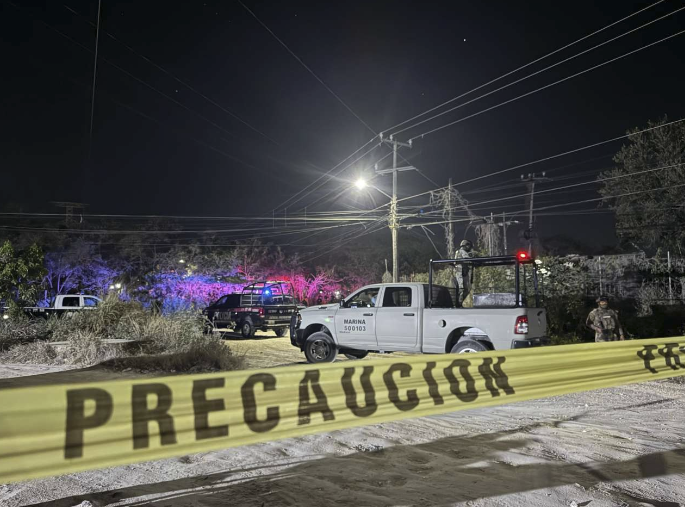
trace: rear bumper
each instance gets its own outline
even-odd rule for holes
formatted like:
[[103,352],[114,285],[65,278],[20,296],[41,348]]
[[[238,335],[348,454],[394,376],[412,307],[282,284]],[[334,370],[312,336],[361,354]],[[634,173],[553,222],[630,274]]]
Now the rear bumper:
[[534,338],[530,338],[514,339],[511,344],[511,349],[525,348],[543,346],[551,345],[551,341],[549,337],[538,337]]
[[271,329],[284,328],[288,328],[290,324],[290,322],[289,321],[285,321],[263,320],[261,326],[263,328]]

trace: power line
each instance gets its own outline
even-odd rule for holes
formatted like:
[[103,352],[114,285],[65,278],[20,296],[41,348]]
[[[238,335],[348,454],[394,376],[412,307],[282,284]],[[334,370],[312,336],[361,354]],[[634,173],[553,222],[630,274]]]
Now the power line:
[[426,136],[466,120],[495,109],[556,85],[592,71],[619,60],[660,43],[666,41],[683,34],[685,30],[682,30],[656,41],[608,60],[600,64],[591,67],[541,87],[490,107],[470,115],[412,137],[411,140]]
[[633,195],[638,195],[651,192],[685,187],[685,183],[682,184],[665,186],[661,187],[618,194],[614,195],[604,196],[597,198],[578,201],[548,206],[536,209],[534,211],[550,209],[572,205],[587,203],[619,198],[620,197],[625,197]]
[[[465,96],[506,77],[514,73],[557,53],[613,26],[634,16],[663,2],[665,0],[660,0],[652,4],[598,30],[571,43],[547,54],[542,57],[535,60],[497,78],[479,86],[446,102],[413,117],[385,130],[390,131],[411,121],[419,117],[429,113]],[[352,157],[362,149],[373,141],[373,138],[336,166],[316,180],[316,182],[327,175],[346,160]],[[299,195],[303,191],[299,191],[295,196]],[[282,204],[276,209],[279,209],[284,205]],[[341,172],[349,166],[348,166],[339,171]]]
[[[539,163],[544,162],[561,157],[596,147],[650,131],[683,122],[685,119],[681,119],[672,121],[619,136],[556,154],[529,162],[521,164],[473,178],[461,182],[455,185],[459,186],[486,178],[495,176],[533,165]],[[425,195],[430,194],[431,191],[420,193],[400,199],[400,201],[410,200]],[[441,189],[434,189],[433,192]]]
[[456,106],[395,132],[394,135],[398,134],[432,120],[493,94],[556,67],[585,54],[637,31],[675,14],[685,9],[684,6],[667,14],[608,40],[600,43],[592,47],[546,67],[533,73],[523,77]]
[[270,28],[257,17],[255,13],[251,10],[240,0],[238,0],[242,7],[257,20],[257,22],[275,38],[305,69],[323,86],[358,120],[369,130],[375,134],[378,134],[365,122],[340,98],[310,67],[305,64],[303,60],[290,49]]
[[[154,67],[164,73],[189,90],[201,97],[208,102],[246,126],[253,131],[266,139],[275,145],[280,146],[276,141],[237,115],[198,90],[169,71],[122,41],[109,32],[104,31],[105,34],[128,50]],[[67,5],[64,5],[65,8],[74,14],[86,20],[89,24],[94,25],[88,20],[81,14],[74,9]]]
[[[132,79],[158,94],[185,110],[201,119],[218,130],[230,136],[235,137],[235,134],[225,129],[216,123],[199,113],[185,105],[129,72],[113,62],[105,58],[99,58],[104,62],[126,75]],[[67,40],[80,47],[93,55],[94,51],[74,39],[65,33],[46,22],[40,19],[34,19]],[[21,7],[8,0],[5,0],[20,11]],[[118,104],[131,110],[135,109],[118,102]],[[207,144],[197,140],[194,141],[209,147]],[[149,119],[151,118],[138,111],[142,115]],[[218,150],[214,148],[210,148],[217,152]],[[255,168],[254,166],[249,166]]]
[[92,144],[93,130],[94,116],[95,100],[96,88],[97,66],[99,45],[101,14],[101,0],[98,0],[97,20],[96,29],[96,36],[94,56],[93,79],[91,101],[89,135],[88,154],[87,165],[91,164],[90,163],[92,152]]
[[580,38],[573,42],[548,53],[543,56],[513,70],[466,92],[432,108],[424,112],[385,130],[390,131],[424,115],[432,112],[470,94],[526,68],[587,39],[624,21],[663,2],[665,0],[660,0],[652,4],[604,27],[598,30]]
[[[285,208],[292,206],[303,199],[328,182],[323,183],[314,189],[307,192],[302,195],[306,190],[323,178],[327,176],[346,161],[355,155],[376,138],[373,138],[359,149],[338,164],[322,175],[314,181],[279,205],[274,210],[282,209],[285,204],[289,205]],[[378,147],[378,145],[374,145],[374,146],[356,159],[348,164],[338,171],[338,175],[343,171],[359,161]],[[295,201],[291,200],[300,195]]]
[[[588,181],[566,185],[549,189],[537,190],[535,194],[541,194],[578,187],[591,184],[596,184],[608,181],[630,177],[633,177],[637,175],[660,171],[667,169],[671,169],[685,165],[685,163],[679,163],[675,164],[642,170],[614,176],[603,178],[599,180],[596,179]],[[526,193],[489,200],[472,203],[469,205],[476,206],[500,202],[506,200],[524,197],[530,194],[527,191]]]

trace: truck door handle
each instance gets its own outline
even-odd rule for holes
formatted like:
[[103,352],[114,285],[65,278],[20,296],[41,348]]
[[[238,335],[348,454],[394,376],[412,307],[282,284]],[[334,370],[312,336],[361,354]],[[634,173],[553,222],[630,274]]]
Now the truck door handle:
[[415,313],[405,313],[402,315],[407,316],[415,316]]
[[364,313],[363,316],[373,316],[373,313]]

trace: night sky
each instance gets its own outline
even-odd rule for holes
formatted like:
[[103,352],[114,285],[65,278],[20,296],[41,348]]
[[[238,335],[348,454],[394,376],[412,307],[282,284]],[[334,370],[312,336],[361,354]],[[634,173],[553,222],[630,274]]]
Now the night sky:
[[[368,141],[374,135],[318,81],[237,1],[145,2],[103,0],[91,160],[88,164],[88,137],[97,1],[36,2],[0,0],[0,53],[3,57],[0,84],[0,209],[18,205],[25,212],[55,212],[49,201],[89,202],[90,213],[229,216],[266,214]],[[376,133],[478,86],[649,5],[651,1],[480,2],[468,1],[281,2],[245,0],[245,4]],[[665,116],[677,120],[685,115],[683,93],[685,34],[588,73],[414,141],[413,149],[401,153],[433,181],[444,186],[450,177],[459,182],[624,134],[626,130]],[[398,135],[403,141],[449,122],[467,116],[682,30],[685,24],[685,10],[555,68]],[[521,173],[545,171],[556,180],[540,185],[541,189],[594,179],[600,169],[609,168],[620,141],[458,187],[471,202],[522,193],[524,185],[513,186]],[[655,7],[453,104],[458,104],[685,6],[684,1],[666,0]],[[588,242],[613,243],[614,235],[611,215],[540,216],[539,225],[542,237],[563,234]],[[435,187],[417,172],[400,175],[400,195],[412,195]],[[597,197],[594,184],[580,192],[540,195],[540,205]],[[373,206],[351,194],[313,206],[321,211]],[[340,176],[350,182],[389,150],[380,148]],[[521,197],[487,208],[487,212],[520,211],[525,202]],[[335,181],[301,200],[292,212],[347,182]],[[389,192],[390,178],[378,178],[377,185]],[[492,193],[480,192],[485,186],[505,187]],[[566,209],[589,209],[587,204]]]

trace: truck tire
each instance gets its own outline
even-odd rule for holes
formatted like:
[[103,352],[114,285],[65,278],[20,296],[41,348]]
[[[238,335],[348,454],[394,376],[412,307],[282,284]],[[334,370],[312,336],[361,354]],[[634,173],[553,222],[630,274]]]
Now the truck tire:
[[247,317],[248,318],[244,319],[240,325],[241,335],[242,333],[243,338],[253,338],[256,330],[251,318]]
[[278,328],[274,330],[274,331],[277,337],[284,337],[288,329],[286,328]]
[[351,360],[362,359],[366,357],[368,355],[368,351],[357,351],[353,352],[349,351],[342,354],[347,358]]
[[459,354],[466,353],[472,353],[481,352],[489,350],[485,345],[480,342],[472,340],[463,340],[456,343],[453,347],[450,352]]
[[292,315],[289,328],[290,336],[291,340],[293,340],[296,336],[296,325],[297,319],[296,315]]
[[321,332],[316,332],[309,336],[305,342],[304,351],[308,363],[320,363],[333,362],[337,356],[338,351],[334,342],[330,336]]

